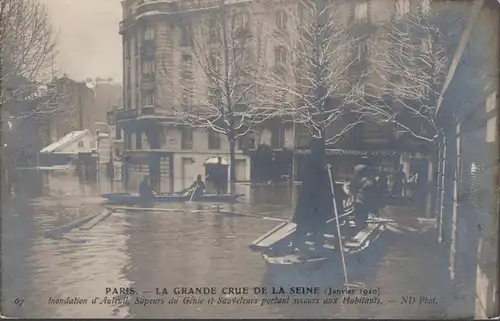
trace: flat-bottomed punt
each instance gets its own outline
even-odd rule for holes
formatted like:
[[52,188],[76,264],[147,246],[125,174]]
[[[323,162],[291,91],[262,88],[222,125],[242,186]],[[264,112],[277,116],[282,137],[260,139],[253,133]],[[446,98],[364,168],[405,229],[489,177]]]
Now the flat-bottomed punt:
[[[244,194],[225,194],[221,195],[213,194],[206,194],[192,198],[190,195],[170,194],[160,194],[155,196],[152,202],[157,203],[180,202],[185,202],[189,201],[198,202],[214,202],[229,203],[236,202],[240,198],[244,196]],[[108,202],[122,204],[139,204],[144,203],[144,199],[137,194],[123,193],[110,193],[108,194],[101,194],[102,197],[108,200]]]
[[[295,251],[294,246],[290,246],[291,241],[296,228],[296,224],[291,222],[286,222],[279,225],[275,228],[262,236],[251,244],[250,247],[253,251],[260,252],[268,267],[277,268],[297,268],[301,269],[329,263],[341,263],[341,257],[339,249],[339,242],[332,227],[335,223],[334,220],[329,220],[329,230],[325,235],[326,243],[322,246],[313,251],[304,250],[302,251]],[[385,222],[379,222],[376,216],[370,215],[370,221],[365,228],[352,237],[348,236],[342,236],[342,241],[345,260],[359,261],[358,255],[371,247],[379,238],[385,229]],[[306,241],[306,245],[314,247],[314,243]],[[348,229],[343,228],[344,232]]]

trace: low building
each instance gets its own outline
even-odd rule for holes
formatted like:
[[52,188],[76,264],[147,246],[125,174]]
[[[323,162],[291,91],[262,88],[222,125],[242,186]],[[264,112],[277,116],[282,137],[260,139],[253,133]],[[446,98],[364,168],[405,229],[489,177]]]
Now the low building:
[[75,161],[80,153],[96,153],[96,142],[94,137],[89,130],[83,130],[81,131],[73,131],[48,146],[47,146],[40,150],[40,163],[47,166],[54,165],[66,165]]

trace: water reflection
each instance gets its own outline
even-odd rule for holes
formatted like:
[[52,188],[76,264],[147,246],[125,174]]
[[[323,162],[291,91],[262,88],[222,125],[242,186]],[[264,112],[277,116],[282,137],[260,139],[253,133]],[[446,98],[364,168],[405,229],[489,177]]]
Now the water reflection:
[[[77,296],[89,298],[97,297],[104,298],[104,287],[134,286],[141,292],[140,296],[152,296],[157,287],[194,286],[244,286],[253,287],[261,285],[324,285],[341,286],[344,274],[337,262],[312,271],[298,273],[269,271],[260,255],[249,251],[248,245],[266,231],[276,226],[277,222],[248,216],[234,215],[220,215],[219,211],[287,219],[293,215],[293,196],[298,192],[289,186],[264,186],[235,185],[235,192],[245,192],[249,196],[242,202],[235,204],[181,203],[157,204],[154,211],[119,210],[90,230],[72,229],[63,239],[53,240],[44,237],[45,232],[83,217],[101,212],[103,207],[99,193],[124,190],[119,182],[112,183],[101,177],[95,182],[82,181],[71,172],[47,173],[24,173],[11,209],[4,214],[2,236],[2,308],[5,315],[20,317],[182,317],[343,317],[367,316],[390,317],[395,315],[431,317],[438,314],[428,309],[413,310],[389,303],[379,306],[305,305],[264,305],[204,304],[191,306],[183,304],[169,305],[53,305],[46,304],[49,297],[60,298]],[[404,234],[388,234],[356,264],[350,264],[349,280],[370,287],[379,286],[394,297],[409,292],[417,294],[423,291],[438,293],[441,276],[435,271],[431,281],[424,278],[437,268],[432,248],[418,248],[422,241]],[[18,307],[11,301],[17,296],[26,299],[24,307]],[[28,180],[33,178],[41,183],[33,184]]]

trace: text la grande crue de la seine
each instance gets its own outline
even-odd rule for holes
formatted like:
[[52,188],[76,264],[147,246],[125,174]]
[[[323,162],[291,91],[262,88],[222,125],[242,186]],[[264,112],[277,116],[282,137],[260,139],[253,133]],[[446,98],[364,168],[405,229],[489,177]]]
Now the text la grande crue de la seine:
[[[156,287],[153,294],[160,295],[214,295],[218,294],[229,295],[236,295],[259,294],[264,295],[268,294],[275,295],[330,295],[334,296],[341,295],[353,295],[357,294],[366,295],[380,295],[380,289],[376,288],[366,288],[358,289],[326,287],[306,286],[293,286],[285,287],[281,286],[265,287],[192,287],[177,286],[179,287]],[[112,287],[106,287],[105,294],[118,295],[131,295],[140,293],[137,289],[129,287],[118,288]]]

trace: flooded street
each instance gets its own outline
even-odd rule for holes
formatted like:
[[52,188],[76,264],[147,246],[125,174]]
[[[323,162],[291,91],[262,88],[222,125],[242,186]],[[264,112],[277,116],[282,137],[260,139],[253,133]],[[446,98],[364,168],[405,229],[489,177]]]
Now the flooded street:
[[[300,274],[271,273],[260,255],[249,250],[248,245],[280,222],[268,219],[218,214],[215,205],[194,203],[164,204],[157,206],[171,211],[117,211],[89,230],[75,228],[57,237],[48,237],[47,232],[83,217],[101,212],[105,207],[98,194],[110,191],[110,183],[104,180],[97,183],[82,184],[70,173],[42,177],[40,196],[30,193],[38,188],[33,180],[24,179],[8,212],[4,210],[2,241],[2,315],[14,317],[133,317],[139,318],[154,317],[253,318],[276,317],[317,318],[348,317],[408,318],[425,317],[432,318],[441,316],[449,300],[445,272],[437,251],[435,231],[427,230],[410,214],[393,211],[405,225],[414,228],[414,232],[387,231],[364,258],[362,270],[350,271],[350,283],[362,283],[368,288],[380,288],[382,305],[343,305],[313,304],[301,305],[197,304],[160,304],[144,306],[139,304],[89,304],[93,298],[105,299],[105,287],[132,287],[143,293],[130,296],[131,303],[138,296],[155,298],[155,288],[186,286],[234,287],[328,285],[339,287],[343,285],[343,272],[336,267],[330,266]],[[246,193],[246,198],[233,206],[224,204],[222,210],[275,218],[290,219],[293,213],[292,190],[290,186],[253,186],[242,184],[236,187],[238,192]],[[437,305],[401,305],[401,296],[437,296]],[[79,297],[88,299],[88,304],[48,304],[49,298]],[[113,187],[115,192],[121,189],[118,182]],[[248,298],[258,297],[251,293]]]

